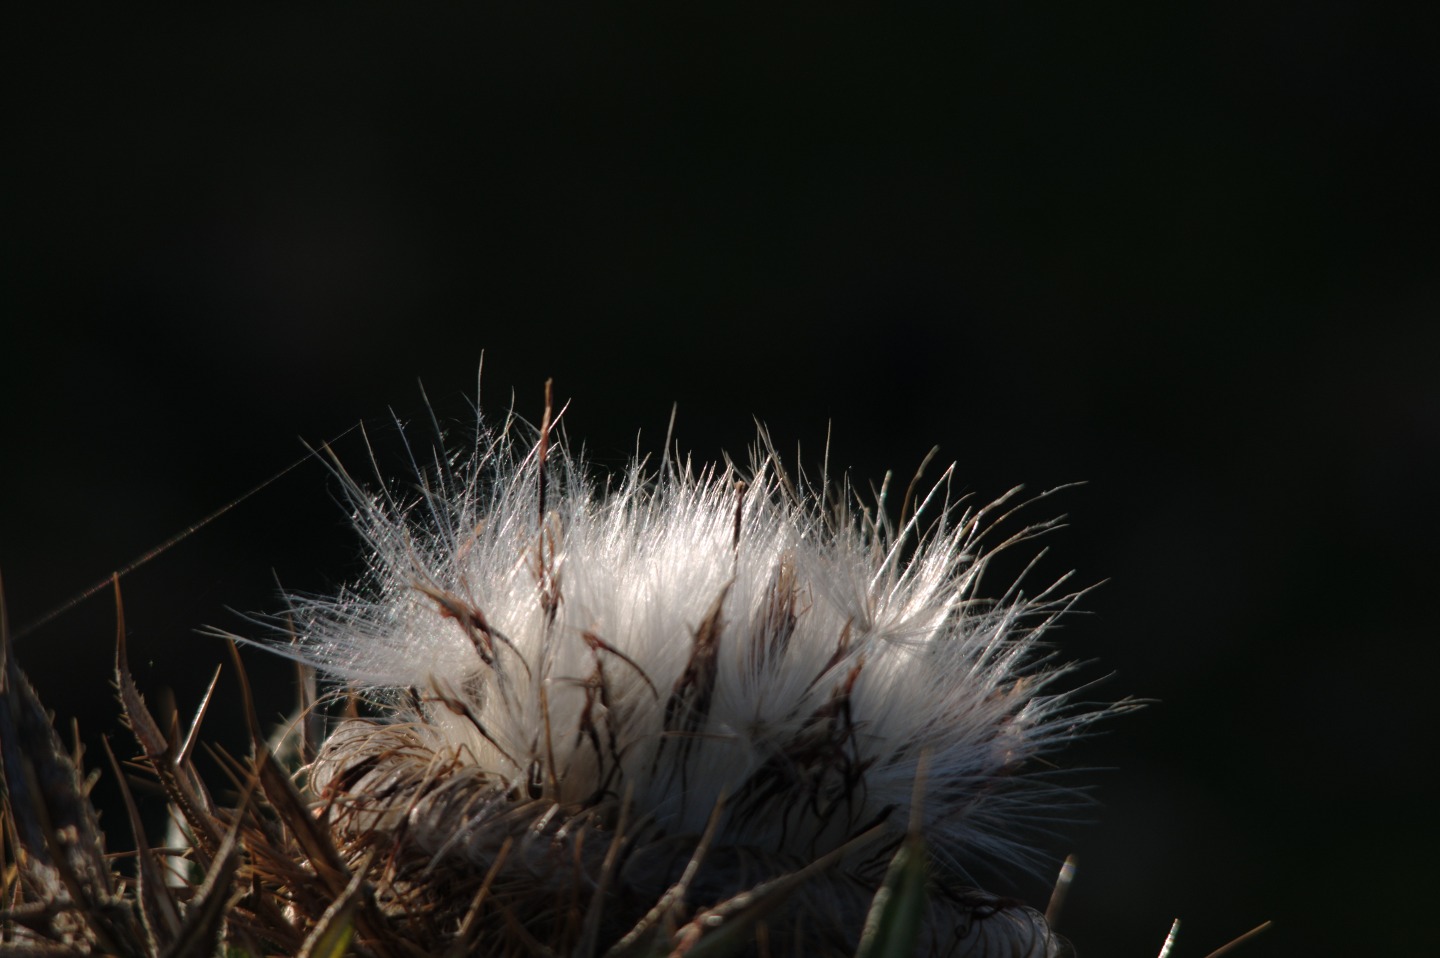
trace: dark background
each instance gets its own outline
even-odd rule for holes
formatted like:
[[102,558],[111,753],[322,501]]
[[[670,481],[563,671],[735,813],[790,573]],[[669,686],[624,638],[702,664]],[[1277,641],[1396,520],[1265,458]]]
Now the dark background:
[[[375,14],[361,7],[141,20],[133,12],[12,18],[5,29],[7,177],[0,378],[0,561],[12,625],[21,628],[154,546],[362,419],[396,471],[391,414],[424,425],[420,380],[442,419],[464,424],[484,351],[483,405],[539,418],[544,378],[573,401],[566,428],[602,468],[660,445],[673,402],[679,443],[704,459],[745,449],[759,417],[786,450],[798,442],[814,466],[833,422],[831,459],[864,487],[891,468],[907,479],[933,444],[979,497],[1087,479],[1059,500],[1072,526],[1051,539],[1045,570],[1105,583],[1061,635],[1066,654],[1095,661],[1104,696],[1158,699],[1066,758],[1099,766],[1096,819],[1054,842],[1082,863],[1063,926],[1087,956],[1156,954],[1173,917],[1185,920],[1177,958],[1198,958],[1268,917],[1278,926],[1240,955],[1414,954],[1432,937],[1435,904],[1432,694],[1440,419],[1435,139],[1440,116],[1435,23],[1348,3],[957,4],[902,15],[836,9],[795,16],[769,10]],[[329,592],[360,569],[333,480],[311,461],[123,580],[137,680],[191,710],[224,648],[199,626],[258,632],[236,613],[278,610],[277,586]],[[96,766],[102,732],[125,747],[110,686],[114,606],[104,593],[20,639],[16,650],[59,719],[81,718]],[[245,656],[268,716],[292,698],[287,668],[253,650]],[[239,750],[230,691],[213,718],[216,738]],[[363,469],[364,447],[352,432],[336,450]],[[122,816],[110,810],[113,846],[129,844]]]

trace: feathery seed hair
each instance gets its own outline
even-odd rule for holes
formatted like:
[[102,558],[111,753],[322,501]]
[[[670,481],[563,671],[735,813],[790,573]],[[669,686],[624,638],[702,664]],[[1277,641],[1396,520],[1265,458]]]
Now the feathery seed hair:
[[409,919],[427,948],[473,947],[476,954],[621,954],[658,925],[765,905],[753,949],[766,954],[854,955],[867,907],[909,829],[931,858],[920,955],[1059,955],[1066,947],[1035,910],[975,888],[976,869],[1031,868],[1030,836],[1075,799],[1072,791],[1034,770],[1035,761],[1078,737],[1117,707],[1086,707],[1056,684],[1070,669],[1054,662],[1041,639],[1075,597],[1058,584],[1029,597],[1017,584],[988,602],[978,592],[989,557],[1054,525],[1031,525],[996,543],[986,539],[1017,502],[1015,491],[980,509],[951,502],[949,469],[898,527],[849,492],[790,478],[762,430],[748,472],[663,459],[653,470],[636,460],[615,480],[599,481],[553,437],[547,388],[546,417],[537,431],[510,416],[497,431],[481,426],[469,458],[439,456],[408,499],[385,484],[369,492],[338,467],[370,556],[367,580],[333,598],[293,597],[294,655],[372,704],[379,715],[341,722],[310,767],[309,785],[324,802],[336,841],[355,861],[376,850],[387,871],[381,906]]

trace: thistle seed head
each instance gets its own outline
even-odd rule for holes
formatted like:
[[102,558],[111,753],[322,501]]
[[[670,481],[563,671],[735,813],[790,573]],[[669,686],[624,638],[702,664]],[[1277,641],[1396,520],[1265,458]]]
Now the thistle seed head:
[[[370,560],[366,580],[336,597],[292,599],[298,657],[377,706],[377,716],[340,723],[325,743],[309,774],[340,845],[356,858],[377,846],[388,870],[381,897],[391,914],[412,916],[436,949],[460,942],[516,955],[541,946],[555,953],[601,954],[660,921],[655,910],[672,897],[664,923],[722,909],[767,908],[755,924],[769,954],[854,954],[866,910],[907,832],[920,836],[932,864],[920,940],[925,954],[1059,954],[1062,946],[1033,910],[974,888],[976,871],[1030,867],[1033,834],[1074,801],[1074,793],[1036,770],[1034,761],[1081,735],[1110,710],[1077,704],[1041,640],[1074,598],[1060,583],[1029,596],[1017,584],[988,601],[979,590],[990,557],[1051,527],[1045,522],[990,541],[1016,494],[976,510],[951,500],[949,471],[896,526],[849,491],[790,478],[762,432],[748,471],[663,460],[655,469],[635,461],[616,479],[600,480],[550,436],[549,413],[529,442],[516,420],[479,434],[473,455],[438,459],[409,497],[386,485],[368,491],[341,471]],[[767,899],[774,882],[810,866],[805,882]]]

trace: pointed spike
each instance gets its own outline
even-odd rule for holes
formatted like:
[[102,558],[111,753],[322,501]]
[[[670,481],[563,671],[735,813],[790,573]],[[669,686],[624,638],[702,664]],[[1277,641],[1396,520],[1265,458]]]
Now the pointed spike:
[[727,803],[723,790],[712,809],[705,829],[680,877],[633,928],[605,953],[604,958],[638,958],[651,952],[651,946],[673,920],[676,910],[682,906],[687,891],[697,875],[717,831]]
[[146,838],[144,827],[122,768],[112,749],[107,735],[101,741],[115,775],[134,839],[137,864],[136,877],[136,897],[140,905],[140,915],[153,947],[157,949],[171,944],[179,936],[181,921],[178,906],[165,879],[165,874]]
[[1056,926],[1070,888],[1073,882],[1078,865],[1077,857],[1072,853],[1064,861],[1058,875],[1048,904],[1044,915],[1046,923],[1052,927]]
[[856,958],[899,958],[914,955],[926,909],[928,873],[927,856],[923,838],[912,831],[901,844],[893,859],[883,884],[876,893],[866,919]]
[[634,795],[634,781],[627,783],[625,794],[620,806],[619,815],[610,843],[602,863],[600,874],[582,922],[581,936],[573,953],[576,958],[590,958],[597,953],[600,923],[606,903],[606,898],[610,883],[616,872],[621,854],[628,841],[627,831]]
[[315,761],[320,744],[324,738],[325,715],[317,706],[318,694],[316,673],[314,668],[302,662],[297,662],[300,731],[301,735],[300,756],[301,763],[307,766]]
[[216,951],[228,904],[234,893],[234,877],[239,866],[240,854],[238,835],[241,820],[238,818],[225,838],[200,887],[186,912],[185,919],[178,935],[162,955],[162,958],[182,958],[186,956],[212,954]]
[[103,852],[102,832],[76,765],[66,752],[46,710],[15,659],[0,604],[0,714],[0,767],[3,771],[5,803],[15,822],[23,853],[52,868],[71,900],[70,909],[80,916],[101,947],[122,954],[138,950],[144,934],[128,912],[114,907],[116,879]]
[[208,795],[197,778],[189,773],[187,765],[177,765],[171,742],[162,732],[144,702],[130,670],[120,587],[118,575],[113,581],[115,591],[117,620],[116,682],[124,717],[171,803],[178,809],[198,842],[197,849],[206,860],[215,854],[221,837],[212,817],[207,813],[211,805]]
[[672,942],[675,954],[693,958],[719,958],[726,955],[743,953],[754,938],[759,924],[778,909],[800,888],[834,866],[845,856],[881,836],[887,830],[883,824],[868,830],[800,869],[762,883],[702,912],[676,934]]
[[[474,938],[479,928],[478,919],[482,908],[489,895],[494,882],[509,855],[514,843],[514,836],[507,836],[495,856],[462,921],[461,926],[444,958],[464,958],[473,952],[475,944]],[[581,953],[588,957],[594,951]],[[601,892],[596,891],[597,898]]]
[[1268,920],[1222,946],[1209,954],[1205,958],[1220,958],[1242,944],[1254,938],[1272,927],[1274,921]]
[[354,875],[340,896],[330,904],[305,940],[295,958],[342,958],[349,953],[349,947],[355,931],[355,914],[360,900],[365,890],[364,878],[378,850],[372,848],[363,861],[358,865]]
[[[343,895],[353,876],[334,844],[324,819],[317,819],[290,779],[271,754],[255,713],[249,682],[237,646],[232,641],[229,646],[241,690],[246,721],[250,729],[254,754],[254,774],[265,796],[286,829],[295,839],[329,895],[335,898]],[[368,898],[362,902],[356,915],[356,925],[374,952],[382,958],[394,956],[380,931],[388,924]]]
[[184,767],[190,762],[194,747],[198,739],[199,730],[210,704],[221,674],[222,666],[217,666],[193,718],[185,741],[180,749],[177,760],[177,765]]

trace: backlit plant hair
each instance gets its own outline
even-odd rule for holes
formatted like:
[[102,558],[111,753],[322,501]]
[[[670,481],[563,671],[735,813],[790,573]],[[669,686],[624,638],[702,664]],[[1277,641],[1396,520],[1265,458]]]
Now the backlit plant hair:
[[909,829],[933,860],[919,937],[925,954],[1058,954],[1061,946],[1037,911],[977,889],[972,875],[1034,866],[1033,838],[1076,801],[1074,793],[1035,765],[1114,709],[1078,705],[1041,639],[1076,598],[1059,583],[1030,596],[1017,583],[990,601],[978,589],[991,557],[1054,526],[1046,521],[987,543],[1016,494],[974,510],[950,500],[950,470],[892,527],[883,508],[863,509],[847,488],[812,487],[788,474],[762,432],[748,471],[664,459],[652,470],[637,460],[620,477],[601,482],[552,438],[548,398],[545,419],[527,442],[517,419],[480,433],[468,461],[438,459],[409,498],[387,486],[369,492],[339,469],[370,557],[367,580],[335,598],[295,597],[291,614],[299,640],[292,653],[375,705],[380,715],[339,725],[311,768],[311,786],[326,802],[333,833],[352,856],[376,847],[386,862],[391,909],[423,911],[440,949],[458,932],[482,886],[489,904],[468,930],[474,943],[508,955],[540,942],[557,954],[614,943],[660,919],[647,913],[675,887],[683,888],[664,920],[673,926],[822,860],[828,863],[774,901],[762,921],[771,954],[854,955],[866,910]]

